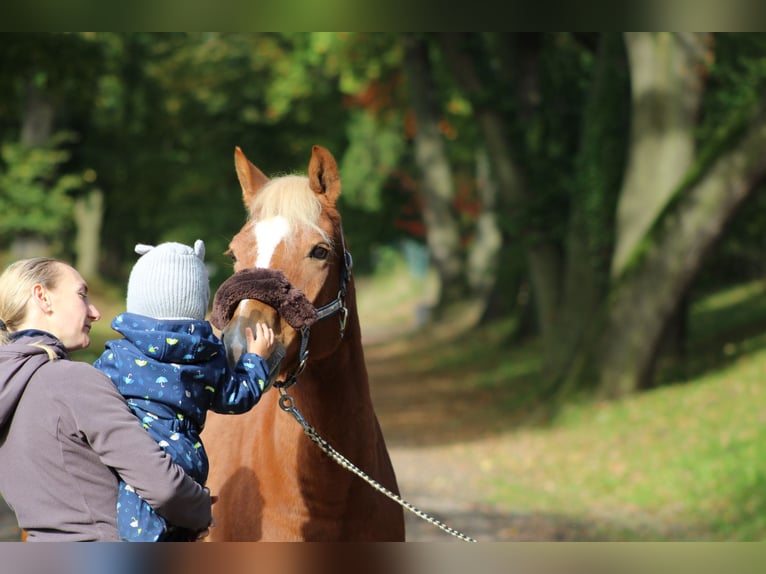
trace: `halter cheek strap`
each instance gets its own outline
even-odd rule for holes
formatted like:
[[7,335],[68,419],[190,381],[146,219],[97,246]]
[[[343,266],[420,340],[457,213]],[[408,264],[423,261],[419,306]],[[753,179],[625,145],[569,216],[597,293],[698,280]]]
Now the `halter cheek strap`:
[[317,308],[317,321],[339,312],[341,313],[341,338],[345,331],[348,312],[345,303],[345,298],[348,284],[350,281],[353,262],[351,254],[345,249],[345,242],[343,242],[343,255],[344,263],[341,274],[340,288],[336,299],[325,305]]
[[[343,251],[343,265],[341,271],[340,285],[337,297],[329,303],[317,308],[317,321],[333,315],[340,312],[340,338],[344,336],[349,311],[345,305],[345,298],[349,281],[350,283],[353,264],[352,256],[346,248],[344,235],[341,228],[341,244]],[[310,334],[310,327],[301,328],[301,343],[297,368],[283,381],[275,381],[274,386],[283,389],[287,389],[296,383],[298,376],[304,371],[308,358],[308,346]]]

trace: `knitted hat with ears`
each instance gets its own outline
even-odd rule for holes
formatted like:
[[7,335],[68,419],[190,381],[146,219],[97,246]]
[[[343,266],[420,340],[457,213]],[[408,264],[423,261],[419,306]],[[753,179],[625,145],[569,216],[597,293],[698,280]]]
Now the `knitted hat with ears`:
[[160,319],[185,319],[204,320],[207,312],[210,294],[207,270],[204,263],[205,247],[203,240],[196,240],[193,248],[183,244],[172,242],[163,243],[157,246],[137,244],[134,250],[141,256],[133,267],[129,279],[127,293],[127,311],[133,313]]

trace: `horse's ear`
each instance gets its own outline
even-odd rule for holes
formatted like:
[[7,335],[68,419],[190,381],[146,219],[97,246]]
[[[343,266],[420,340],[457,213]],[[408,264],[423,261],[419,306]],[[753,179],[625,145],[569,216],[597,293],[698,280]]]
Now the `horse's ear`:
[[242,189],[243,201],[246,207],[249,207],[251,200],[261,187],[268,182],[268,177],[249,161],[239,146],[235,146],[235,169]]
[[309,164],[308,174],[310,187],[315,193],[325,195],[330,202],[334,205],[336,203],[341,191],[341,186],[339,174],[336,162],[332,154],[326,149],[320,146],[316,145],[312,149],[312,155]]

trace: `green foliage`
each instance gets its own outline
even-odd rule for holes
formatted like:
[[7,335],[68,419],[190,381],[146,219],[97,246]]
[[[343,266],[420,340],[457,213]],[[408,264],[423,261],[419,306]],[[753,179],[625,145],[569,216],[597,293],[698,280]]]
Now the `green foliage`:
[[102,55],[102,46],[94,33],[13,33],[3,35],[0,41],[0,88],[18,95],[28,82],[32,82],[39,88],[52,95],[61,102],[66,102],[67,112],[81,112],[88,109],[92,101],[94,85],[101,71]]
[[[402,47],[398,39],[398,34],[389,32],[383,33],[338,33],[314,32],[308,34],[309,57],[314,64],[323,66],[327,73],[338,77],[341,92],[354,98],[362,97],[357,103],[366,103],[379,112],[384,111],[381,104],[394,102],[388,98],[392,95],[388,88],[394,87],[391,83],[401,65],[402,55]],[[372,88],[383,88],[382,91],[368,91]]]
[[[762,102],[766,78],[766,37],[762,34],[715,34],[715,58],[711,66],[706,97],[703,103],[703,111],[697,136],[700,148],[730,131],[747,124]],[[729,226],[726,236],[715,247],[697,283],[697,289],[705,291],[736,282],[762,277],[766,271],[766,259],[763,255],[765,247],[763,230],[766,225],[766,192],[761,188],[752,195]]]
[[766,83],[766,37],[759,33],[721,33],[714,35],[713,43],[714,57],[710,63],[705,96],[697,135],[697,139],[701,148],[710,140],[725,134],[740,123],[743,112],[751,115],[755,113],[763,98],[763,88]]
[[[515,164],[523,170],[522,177],[530,199],[522,204],[502,205],[498,215],[500,223],[511,240],[533,244],[541,239],[559,244],[565,236],[571,202],[577,191],[576,170],[586,98],[593,76],[594,58],[588,46],[582,44],[575,35],[567,33],[537,33],[523,34],[486,33],[468,35],[463,49],[477,67],[481,88],[468,95],[473,109],[489,108],[501,117],[506,128],[505,136],[512,153]],[[475,147],[478,141],[475,132],[465,130],[465,145]],[[469,113],[465,122],[476,121]]]
[[349,204],[373,212],[379,211],[385,198],[382,192],[391,173],[400,165],[401,157],[405,150],[405,143],[401,135],[400,125],[380,122],[366,110],[358,110],[351,115],[348,127],[349,146],[346,150],[340,165],[343,185],[343,194]]
[[[512,81],[517,93],[509,116],[513,129],[510,137],[518,164],[524,166],[527,188],[534,191],[528,205],[518,206],[512,224],[517,233],[522,231],[524,240],[533,242],[540,233],[549,241],[560,242],[564,237],[570,206],[576,187],[575,164],[582,136],[584,104],[593,73],[594,57],[572,35],[560,33],[544,33],[537,41],[539,45],[527,46],[524,39],[508,47],[516,64]],[[539,58],[538,77],[533,80],[522,75],[530,64],[525,59],[530,51],[535,52],[534,58]],[[521,87],[536,81],[537,87],[526,92]]]
[[306,60],[309,47],[305,35],[254,33],[246,34],[210,33],[198,34],[100,33],[105,62],[86,134],[74,160],[94,170],[106,195],[104,247],[109,256],[104,258],[102,270],[109,278],[124,279],[134,259],[133,246],[137,242],[154,243],[166,240],[189,242],[201,237],[207,242],[214,286],[230,272],[230,262],[223,254],[232,235],[239,229],[246,215],[233,166],[234,147],[239,145],[250,159],[268,175],[306,170],[312,145],[321,143],[340,158],[345,145],[345,111],[333,78]]
[[[231,156],[237,144],[267,175],[306,170],[311,145],[324,145],[339,159],[344,186],[341,204],[349,240],[360,268],[372,266],[372,252],[384,242],[395,242],[422,229],[411,143],[409,104],[401,70],[402,44],[397,33],[131,33],[6,34],[0,40],[0,142],[17,142],[26,84],[32,81],[55,99],[58,123],[79,133],[78,143],[67,145],[68,160],[58,164],[60,173],[91,173],[106,197],[103,270],[109,277],[123,278],[134,257],[134,243],[205,238],[218,281],[230,270],[223,251],[245,216]],[[506,135],[525,174],[532,198],[528,205],[498,206],[498,215],[507,236],[518,244],[543,239],[564,242],[572,204],[582,209],[594,259],[605,267],[611,245],[613,208],[622,166],[627,116],[623,97],[628,69],[619,49],[619,34],[609,36],[614,46],[605,60],[595,49],[600,34],[558,33],[524,34],[468,33],[465,51],[479,67],[484,92],[470,99],[459,90],[435,33],[428,33],[442,119],[440,124],[454,172],[465,245],[470,245],[475,219],[476,149],[483,144],[474,109],[489,104],[511,127]],[[698,133],[701,147],[715,141],[726,143],[719,135],[744,122],[763,89],[765,41],[762,34],[719,34]],[[727,261],[742,262],[736,269],[759,273],[761,208],[756,198],[711,267],[710,280],[722,278]],[[47,217],[36,226],[71,227],[71,221]],[[530,85],[525,62],[538,71]],[[506,260],[504,268],[524,265]],[[519,260],[521,251],[505,256]],[[405,219],[411,229],[397,227]],[[602,92],[594,94],[601,77]]]
[[74,139],[72,134],[61,133],[54,137],[49,146],[32,148],[20,144],[4,143],[0,148],[0,155],[3,165],[0,174],[0,213],[4,214],[0,220],[0,237],[7,239],[16,234],[32,234],[52,238],[71,228],[73,202],[71,194],[85,186],[82,175],[61,173],[59,167],[68,160],[70,154],[59,146]]
[[628,146],[630,111],[629,77],[624,44],[620,33],[603,33],[599,47],[593,58],[594,75],[583,112],[582,139],[577,153],[573,194],[573,208],[577,211],[590,248],[591,264],[601,283],[605,283],[608,277],[615,236],[615,213],[625,166]]
[[405,129],[405,116],[408,105],[402,79],[402,49],[398,33],[310,33],[306,41],[309,49],[302,59],[336,80],[342,105],[346,111],[343,133],[347,142],[342,154],[336,153],[342,178],[341,210],[344,216],[344,228],[356,258],[357,269],[370,271],[375,265],[376,255],[384,244],[394,244],[409,233],[397,225],[405,205],[412,203],[412,189],[405,183],[414,169],[408,156],[409,149]]

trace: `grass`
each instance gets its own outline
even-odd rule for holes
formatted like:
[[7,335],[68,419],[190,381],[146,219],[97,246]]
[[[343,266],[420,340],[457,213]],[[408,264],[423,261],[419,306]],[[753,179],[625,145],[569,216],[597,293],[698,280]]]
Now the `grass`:
[[502,479],[488,485],[491,500],[515,508],[568,514],[592,521],[623,525],[624,532],[602,534],[608,538],[653,539],[760,540],[766,533],[766,439],[763,369],[766,353],[760,353],[722,371],[703,378],[690,385],[666,387],[617,403],[573,406],[565,410],[550,427],[523,430],[514,439],[527,442],[526,449],[538,453],[534,465],[523,465],[510,456],[503,461]]

